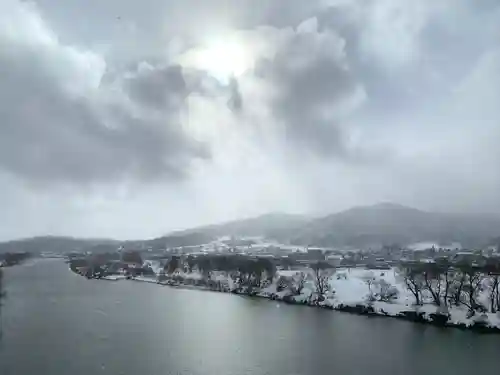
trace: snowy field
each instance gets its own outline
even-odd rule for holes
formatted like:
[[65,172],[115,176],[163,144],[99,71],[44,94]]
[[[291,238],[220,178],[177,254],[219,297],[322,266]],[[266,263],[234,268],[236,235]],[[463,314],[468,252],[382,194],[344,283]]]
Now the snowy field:
[[[420,306],[414,306],[414,296],[406,287],[403,279],[394,268],[389,270],[367,270],[363,268],[354,268],[350,269],[337,269],[334,275],[329,279],[330,291],[325,294],[326,300],[323,304],[337,309],[340,305],[349,306],[363,305],[373,307],[376,314],[394,316],[406,311],[423,312],[426,318],[430,320],[430,315],[438,312],[436,306],[432,304],[430,298],[424,298],[424,304]],[[468,326],[479,320],[484,321],[488,326],[500,328],[500,313],[487,313],[481,314],[477,313],[473,318],[467,318],[467,307],[449,307],[450,323],[456,324],[463,323]],[[376,300],[377,290],[381,282],[397,290],[397,297],[390,302]],[[294,300],[301,302],[309,299],[315,289],[311,274],[300,296],[293,296]],[[288,289],[277,292],[275,282],[261,292],[263,296],[277,295],[281,298],[294,295]],[[278,271],[279,276],[292,277],[299,271]],[[488,297],[484,292],[477,300],[483,300]],[[371,280],[371,292],[366,280]],[[307,271],[312,274],[311,270]]]
[[[438,312],[437,307],[430,302],[430,298],[424,298],[424,304],[420,306],[414,306],[414,297],[410,291],[406,288],[403,278],[397,274],[395,269],[384,271],[377,270],[371,271],[360,269],[353,269],[349,271],[344,271],[338,270],[337,275],[341,272],[346,272],[346,279],[337,280],[335,276],[331,279],[330,283],[335,292],[335,296],[332,302],[334,306],[341,303],[347,305],[354,305],[359,303],[368,304],[370,294],[365,280],[374,275],[375,280],[374,285],[379,280],[383,280],[388,284],[396,288],[398,292],[398,297],[390,302],[374,301],[372,305],[376,312],[394,316],[404,311],[408,311],[412,310],[425,313],[428,319],[429,315]],[[454,306],[449,308],[450,322],[455,324],[462,323],[470,325],[479,320],[485,321],[488,325],[500,328],[500,314],[487,313],[483,314],[476,313],[473,318],[467,318],[467,308]],[[483,300],[487,297],[485,291],[479,296],[478,300]],[[371,289],[377,289],[373,285]]]

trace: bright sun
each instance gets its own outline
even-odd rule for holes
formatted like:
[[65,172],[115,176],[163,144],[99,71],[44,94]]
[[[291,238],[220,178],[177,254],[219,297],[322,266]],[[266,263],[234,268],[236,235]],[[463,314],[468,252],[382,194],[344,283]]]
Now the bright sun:
[[248,52],[242,44],[232,40],[220,40],[220,41],[209,43],[190,52],[183,59],[186,64],[206,71],[219,80],[226,81],[233,76],[237,77],[240,76],[251,67],[251,59]]

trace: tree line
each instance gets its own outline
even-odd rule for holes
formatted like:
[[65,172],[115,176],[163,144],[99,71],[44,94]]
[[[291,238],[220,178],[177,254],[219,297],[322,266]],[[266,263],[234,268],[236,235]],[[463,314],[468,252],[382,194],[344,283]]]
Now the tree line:
[[310,302],[314,301],[319,302],[324,300],[326,293],[334,293],[329,282],[335,273],[335,268],[328,263],[323,261],[317,261],[310,265],[311,272],[298,271],[292,276],[281,276],[276,279],[276,288],[277,292],[281,292],[287,290],[291,296],[297,296],[301,295],[305,287],[308,282],[312,283],[314,287],[314,291],[309,297]]
[[[480,266],[469,263],[453,263],[443,260],[431,263],[409,262],[403,263],[398,267],[397,272],[406,287],[414,297],[414,304],[432,303],[445,312],[452,306],[465,306],[471,316],[478,312],[500,312],[500,262],[491,258],[485,264]],[[202,282],[208,285],[217,284],[214,275],[220,272],[228,276],[239,291],[251,293],[272,283],[276,275],[276,260],[268,258],[256,258],[244,255],[230,254],[226,255],[215,254],[181,256],[173,255],[168,258],[158,280],[175,280],[179,282],[193,282],[186,275],[196,271],[202,275]],[[331,292],[330,281],[336,269],[326,262],[319,261],[310,264],[310,272],[297,271],[293,276],[276,278],[277,291],[289,290],[291,295],[301,295],[307,282],[314,284],[314,293],[317,300],[322,300],[327,292]],[[364,277],[369,293],[369,299],[390,302],[399,295],[397,288],[382,279],[377,279],[373,275]],[[121,254],[122,260],[142,264],[141,255],[136,252],[125,252]],[[478,297],[487,295],[487,299]],[[144,271],[135,270],[139,274]]]
[[[444,311],[453,306],[465,306],[468,310],[468,315],[472,316],[477,312],[490,312],[495,313],[500,311],[500,262],[494,259],[490,259],[482,266],[469,263],[451,263],[445,260],[432,263],[403,263],[399,268],[399,273],[403,278],[406,288],[412,293],[416,305],[422,305],[426,299]],[[487,301],[478,297],[487,294]]]
[[[216,272],[222,272],[232,279],[237,289],[251,293],[272,283],[277,273],[275,260],[267,258],[254,258],[243,255],[189,255],[183,260],[178,256],[172,256],[164,268],[161,279],[173,278],[175,273],[180,270],[187,273],[198,271],[207,282],[211,282]],[[277,280],[277,293],[287,289],[291,295],[300,295],[304,289],[305,285],[308,280],[314,284],[316,300],[322,300],[327,292],[331,291],[329,281],[335,270],[329,263],[320,261],[311,264],[311,272],[297,271],[294,276],[280,276]]]
[[3,262],[5,266],[12,266],[18,264],[31,257],[31,254],[27,252],[16,252],[12,253],[8,252],[6,253],[0,254],[0,261],[2,261]]
[[174,274],[180,271],[187,273],[198,271],[207,282],[213,281],[213,277],[216,272],[222,272],[228,275],[239,289],[243,289],[249,293],[271,282],[276,272],[276,267],[273,261],[265,258],[258,258],[256,259],[241,255],[201,255],[197,256],[189,255],[184,259],[178,256],[173,255],[166,264],[160,277],[162,279],[172,278]]
[[[193,283],[192,278],[185,276],[196,271],[202,276],[201,284],[215,285],[220,289],[220,283],[215,281],[213,276],[218,272],[223,273],[231,279],[233,284],[240,291],[252,293],[271,284],[277,273],[277,264],[286,269],[298,265],[291,259],[285,259],[257,258],[240,254],[205,254],[201,255],[189,255],[185,256],[173,255],[169,257],[158,277],[158,281],[173,281],[181,283]],[[329,281],[335,270],[328,262],[318,261],[310,264],[311,272],[298,272],[292,277],[278,277],[278,292],[287,289],[291,295],[300,295],[304,289],[306,282],[310,281],[314,286],[316,300],[322,300],[324,295],[328,292],[332,292]],[[93,255],[86,258],[76,258],[70,260],[70,268],[76,272],[78,267],[89,267],[86,276],[93,277],[101,277],[114,272],[107,266],[110,262],[120,260],[126,263],[144,264],[140,252],[134,251],[125,251],[121,253],[108,253]],[[128,267],[127,274],[132,277],[142,275],[154,275],[153,270],[146,267]],[[164,257],[156,260],[165,261]]]

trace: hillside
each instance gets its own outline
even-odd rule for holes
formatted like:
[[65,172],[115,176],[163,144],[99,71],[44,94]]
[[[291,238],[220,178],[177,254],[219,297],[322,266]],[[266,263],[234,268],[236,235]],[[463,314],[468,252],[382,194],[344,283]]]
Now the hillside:
[[37,252],[56,252],[83,251],[104,252],[113,251],[121,245],[128,249],[143,249],[147,248],[160,249],[168,247],[192,246],[207,243],[221,236],[259,236],[295,245],[330,246],[374,247],[395,243],[403,245],[420,242],[431,242],[446,245],[457,242],[467,247],[482,246],[500,243],[500,217],[484,215],[471,215],[429,212],[390,203],[383,203],[378,205],[357,207],[323,217],[311,219],[304,216],[278,213],[273,213],[251,218],[174,232],[158,238],[132,241],[118,241],[102,239],[80,239],[68,237],[37,237],[0,243],[0,253],[20,251]]
[[377,205],[356,207],[323,217],[311,219],[304,216],[281,214],[268,214],[253,218],[197,228],[171,234],[176,237],[195,233],[215,237],[226,235],[239,236],[263,236],[267,238],[298,245],[367,247],[398,243],[403,245],[425,241],[439,243],[445,245],[458,242],[465,246],[473,246],[488,245],[492,239],[500,235],[500,217],[481,215],[474,215],[428,212],[392,203],[382,203]]
[[305,216],[280,213],[271,213],[252,218],[232,221],[220,224],[206,226],[172,233],[171,236],[185,235],[191,233],[201,233],[215,237],[222,236],[263,236],[277,239],[284,238],[288,238],[290,231],[296,230],[302,228],[311,220]]
[[468,215],[428,212],[391,203],[384,203],[371,206],[356,207],[348,210],[311,221],[299,231],[290,237],[291,242],[299,244],[313,244],[319,246],[355,246],[359,247],[374,246],[393,243],[408,244],[416,242],[429,241],[445,244],[459,242],[466,246],[476,246],[489,243],[487,242],[500,233],[500,217],[496,217],[484,215]]
[[215,237],[207,233],[200,231],[195,231],[183,233],[173,234],[152,239],[146,240],[125,241],[120,244],[124,249],[129,250],[145,249],[150,248],[154,250],[162,250],[160,249],[188,246],[195,246],[205,244],[215,239]]
[[116,246],[117,241],[105,239],[83,239],[70,237],[54,236],[41,236],[39,237],[35,237],[9,241],[0,243],[0,253],[13,252],[25,252],[36,253],[45,252],[62,253],[74,251],[77,252],[86,251],[94,247],[107,246]]

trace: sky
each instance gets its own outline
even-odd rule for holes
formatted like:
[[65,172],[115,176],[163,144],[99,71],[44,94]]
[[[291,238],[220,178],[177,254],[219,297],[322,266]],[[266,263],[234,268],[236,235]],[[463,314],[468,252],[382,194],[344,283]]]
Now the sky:
[[174,230],[273,212],[283,212],[322,215],[360,205],[391,201],[427,210],[500,213],[500,3],[495,0],[142,0],[39,0],[35,1],[1,0],[0,11],[0,240],[48,234],[85,237],[150,238]]

